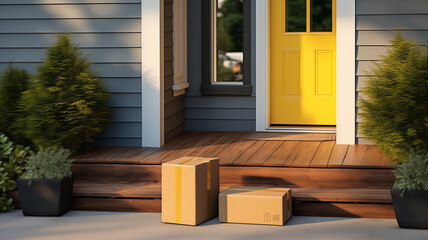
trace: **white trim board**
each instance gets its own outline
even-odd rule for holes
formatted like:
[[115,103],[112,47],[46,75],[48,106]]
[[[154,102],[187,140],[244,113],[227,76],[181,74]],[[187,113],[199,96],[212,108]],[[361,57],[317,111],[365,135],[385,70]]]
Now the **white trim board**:
[[141,63],[142,77],[142,146],[147,147],[161,147],[164,143],[164,109],[163,54],[163,31],[164,27],[163,12],[163,0],[141,0],[141,23],[142,59]]
[[[356,122],[355,117],[355,21],[355,0],[337,0],[336,5],[336,63],[336,83],[336,139],[337,144],[355,144],[355,126]],[[269,46],[268,37],[269,31],[268,20],[269,0],[257,0],[256,3],[256,99],[256,131],[271,132],[290,131],[286,129],[269,128],[268,116],[269,118],[268,107],[269,101],[268,97],[269,59]]]

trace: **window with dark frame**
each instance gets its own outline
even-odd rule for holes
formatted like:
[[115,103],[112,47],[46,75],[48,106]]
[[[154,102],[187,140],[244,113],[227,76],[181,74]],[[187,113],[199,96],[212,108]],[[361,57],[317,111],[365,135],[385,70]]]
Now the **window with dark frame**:
[[201,89],[202,95],[251,95],[252,90],[251,81],[251,0],[204,0],[202,6],[203,19],[202,24],[202,32],[203,50],[202,54],[203,62],[203,79]]

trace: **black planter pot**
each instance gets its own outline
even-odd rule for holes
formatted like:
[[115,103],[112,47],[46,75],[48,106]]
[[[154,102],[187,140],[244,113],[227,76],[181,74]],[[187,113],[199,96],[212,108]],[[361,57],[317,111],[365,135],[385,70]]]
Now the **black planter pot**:
[[30,185],[30,180],[22,179],[17,179],[17,185],[19,196],[20,205],[24,215],[29,216],[59,216],[64,214],[70,209],[72,200],[73,178],[73,177],[60,180],[33,180]]
[[395,213],[398,224],[401,228],[411,228],[428,229],[428,191],[418,190],[406,190],[403,196],[401,196],[401,192],[399,189],[391,188],[391,195]]

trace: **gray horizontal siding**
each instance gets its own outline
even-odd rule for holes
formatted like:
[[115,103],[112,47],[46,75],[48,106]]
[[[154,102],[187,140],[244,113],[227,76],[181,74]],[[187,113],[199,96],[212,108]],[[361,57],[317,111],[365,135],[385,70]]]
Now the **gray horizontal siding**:
[[142,102],[141,93],[137,94],[131,93],[133,94],[128,93],[124,94],[117,94],[113,93],[115,94],[111,94],[109,100],[109,106],[114,107],[141,107],[142,104],[140,103]]
[[106,88],[108,92],[115,93],[141,93],[141,78],[130,78],[126,77],[128,78],[101,78],[101,80]]
[[185,122],[185,129],[189,131],[255,131],[255,120],[248,120],[246,121],[240,120],[196,120],[186,119]]
[[428,5],[426,0],[412,0],[408,1],[398,0],[356,0],[356,10],[358,14],[372,14],[376,15],[385,14],[426,14],[428,11]]
[[226,97],[208,96],[188,96],[187,98],[186,96],[185,107],[188,108],[230,108],[234,109],[239,108],[246,108],[255,109],[255,97],[243,97],[239,96],[235,97],[231,96]]
[[[399,29],[403,33],[406,39],[416,41],[418,45],[424,45],[428,40],[428,2],[425,0],[409,0],[405,1],[399,0],[356,0],[356,7],[357,14],[356,19],[356,26],[357,30],[356,35],[356,83],[357,99],[366,98],[362,92],[372,74],[372,69],[386,53],[391,41],[397,33],[393,32]],[[357,114],[356,123],[357,121],[357,138],[359,144],[371,144],[372,142],[365,138],[363,134],[359,131],[358,126],[364,119]],[[361,109],[358,109],[358,103],[356,112],[361,114]]]
[[131,3],[139,3],[142,1],[140,0],[18,0],[20,1],[14,0],[1,0],[0,5],[11,5],[9,4],[16,5],[37,4],[43,5],[58,4],[90,4],[99,3],[103,4],[108,3],[118,3],[122,4]]
[[91,145],[100,146],[130,146],[137,147],[141,146],[141,137],[135,138],[128,138],[130,137],[124,138],[117,138],[119,137],[113,138],[107,138],[99,137],[95,143]]
[[[97,77],[120,78],[132,78],[141,77],[141,64],[131,64],[127,63],[121,64],[123,63],[105,64],[107,63],[100,64],[96,63],[91,66],[93,70],[98,72]],[[34,73],[37,67],[37,65],[42,63],[27,63],[13,62],[17,65],[29,71]],[[3,69],[7,67],[8,63],[0,63],[0,69]]]
[[[88,60],[92,62],[101,63],[141,63],[141,55],[140,48],[98,48],[96,49],[81,49],[80,51],[84,54],[89,54]],[[37,63],[41,62],[45,56],[45,49],[0,49],[0,62],[8,62],[8,61],[24,63]]]
[[255,110],[253,109],[227,109],[223,108],[219,109],[213,108],[215,109],[187,109],[185,115],[186,119],[190,119],[207,120],[211,119],[218,120],[254,120],[255,118]]
[[[128,48],[137,47],[141,47],[141,33],[102,33],[77,33],[73,32],[73,40],[78,43],[81,48],[90,48],[94,49],[99,48],[119,48],[123,47]],[[16,34],[0,34],[0,48],[43,48],[49,45],[52,45],[56,36],[54,33],[20,33]]]
[[192,131],[255,131],[255,97],[224,97],[204,96],[194,97],[186,97],[185,104],[185,129]]
[[173,22],[173,0],[164,0],[164,25],[165,23],[164,32],[164,139],[168,140],[179,134],[184,131],[184,95],[174,96],[174,91],[172,90],[174,75],[174,44],[173,39],[174,35]]
[[57,33],[72,33],[73,41],[78,44],[81,52],[88,56],[88,60],[94,63],[91,67],[97,74],[110,96],[108,106],[112,107],[113,112],[110,118],[111,122],[94,145],[104,145],[141,146],[142,129],[141,124],[141,16],[140,0],[22,0],[18,1],[2,0],[0,4],[0,69],[4,69],[10,62],[27,70],[31,73],[35,73],[37,65],[41,64],[45,56],[45,47],[53,44]]
[[365,15],[357,16],[356,21],[357,19],[356,30],[396,30],[399,28],[403,30],[426,30],[426,24],[428,21],[428,15],[410,15],[412,14],[404,15],[398,15],[393,14],[389,15]]
[[5,5],[0,8],[0,19],[56,19],[60,18],[65,19],[100,18],[106,19],[115,18],[139,18],[141,14],[140,4],[100,4],[70,5],[42,5],[35,4],[31,5]]
[[48,20],[2,20],[2,24],[0,26],[0,33],[105,33],[118,32],[133,33],[140,32],[141,27],[141,23],[140,19],[52,19]]

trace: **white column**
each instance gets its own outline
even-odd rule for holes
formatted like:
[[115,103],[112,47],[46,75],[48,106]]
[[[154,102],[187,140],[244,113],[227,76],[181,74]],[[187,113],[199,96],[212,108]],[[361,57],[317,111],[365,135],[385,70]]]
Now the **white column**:
[[268,76],[268,13],[267,15],[268,7],[268,0],[256,0],[256,55],[255,60],[256,58],[256,131],[265,131],[267,127],[268,119],[268,113],[267,98],[268,94],[267,90]]
[[337,121],[336,131],[337,137],[337,144],[355,144],[356,124],[356,118],[355,113],[356,109],[355,92],[356,77],[355,68],[355,11],[355,0],[337,0],[337,65],[336,67],[337,71]]
[[142,0],[141,4],[142,48],[142,146],[147,147],[160,147],[164,142],[164,114],[163,57],[163,0]]

